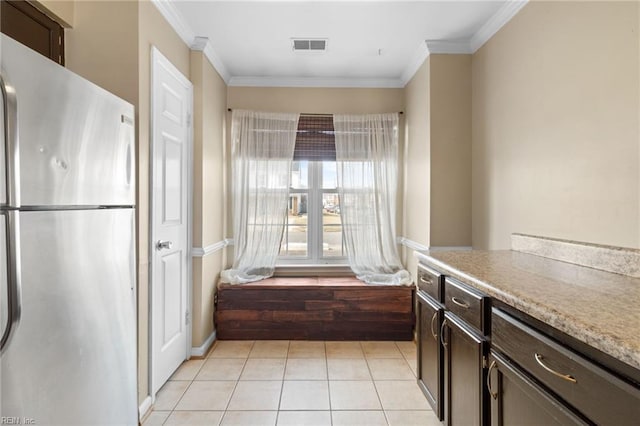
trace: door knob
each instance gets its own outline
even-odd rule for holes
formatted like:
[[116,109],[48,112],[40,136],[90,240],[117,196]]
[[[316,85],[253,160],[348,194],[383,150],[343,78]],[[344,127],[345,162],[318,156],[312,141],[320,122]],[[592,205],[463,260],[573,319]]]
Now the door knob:
[[166,249],[171,249],[172,247],[172,243],[171,241],[167,241],[159,240],[156,244],[156,250],[161,251],[159,250]]

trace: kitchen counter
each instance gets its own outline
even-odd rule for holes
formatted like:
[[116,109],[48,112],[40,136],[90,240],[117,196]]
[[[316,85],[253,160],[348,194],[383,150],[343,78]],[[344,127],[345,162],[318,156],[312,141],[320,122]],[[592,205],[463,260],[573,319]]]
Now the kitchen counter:
[[477,288],[496,299],[578,340],[613,357],[640,371],[640,279],[510,250],[496,251],[471,250],[467,251],[433,251],[423,254],[415,252],[421,262]]

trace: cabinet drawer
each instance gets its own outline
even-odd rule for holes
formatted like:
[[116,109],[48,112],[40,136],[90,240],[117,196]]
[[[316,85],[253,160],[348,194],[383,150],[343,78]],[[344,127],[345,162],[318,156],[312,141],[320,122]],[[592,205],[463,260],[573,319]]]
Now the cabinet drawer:
[[491,411],[491,426],[527,425],[536,426],[543,425],[548,426],[589,425],[587,422],[534,381],[518,367],[514,365],[506,358],[493,350],[490,353],[487,386],[490,393]]
[[492,346],[502,352],[549,389],[596,424],[635,425],[640,417],[640,390],[604,370],[597,365],[568,349],[563,347],[530,327],[499,310],[494,309],[492,319]]
[[420,290],[428,294],[437,301],[442,302],[443,300],[442,296],[443,290],[442,279],[442,275],[436,271],[422,264],[418,264],[417,277],[417,285]]
[[446,277],[444,287],[444,302],[447,309],[486,336],[490,330],[489,322],[490,310],[490,298],[486,295],[476,290],[449,277]]

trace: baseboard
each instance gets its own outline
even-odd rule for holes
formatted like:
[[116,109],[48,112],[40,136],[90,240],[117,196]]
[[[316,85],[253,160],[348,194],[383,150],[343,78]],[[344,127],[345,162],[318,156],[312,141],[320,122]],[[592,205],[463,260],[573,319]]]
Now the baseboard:
[[216,331],[214,330],[201,346],[197,347],[191,347],[191,357],[204,357],[208,352],[212,345],[216,339]]
[[139,420],[141,424],[142,424],[146,417],[150,412],[150,410],[152,406],[152,400],[151,396],[147,396],[140,405],[139,408]]

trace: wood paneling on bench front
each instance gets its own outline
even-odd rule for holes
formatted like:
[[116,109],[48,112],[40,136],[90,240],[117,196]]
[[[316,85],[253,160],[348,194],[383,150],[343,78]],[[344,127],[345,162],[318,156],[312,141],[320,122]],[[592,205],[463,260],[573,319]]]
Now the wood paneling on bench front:
[[219,284],[217,302],[214,316],[218,339],[225,340],[289,339],[294,340],[413,340],[414,315],[413,308],[413,287],[399,286],[369,286],[351,277],[337,278],[273,278],[254,283],[239,285]]

